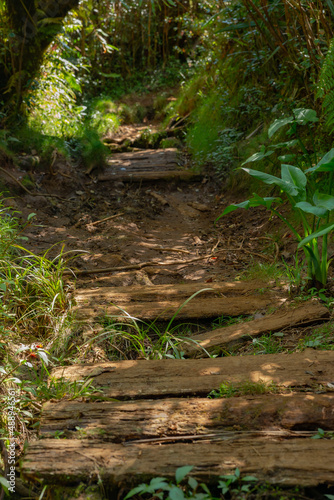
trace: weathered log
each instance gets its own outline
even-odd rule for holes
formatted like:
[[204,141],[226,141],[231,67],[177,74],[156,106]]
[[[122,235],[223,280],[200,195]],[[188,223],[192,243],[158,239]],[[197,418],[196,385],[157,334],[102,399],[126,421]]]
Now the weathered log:
[[218,475],[233,473],[238,467],[242,474],[253,474],[260,480],[275,484],[287,485],[314,486],[323,483],[334,483],[333,444],[331,440],[315,440],[310,438],[283,440],[281,436],[274,439],[259,437],[255,434],[244,438],[226,439],[210,442],[176,443],[159,446],[152,444],[136,444],[128,446],[97,440],[44,439],[30,443],[20,470],[24,477],[30,480],[42,479],[46,484],[75,484],[81,482],[93,482],[102,481],[104,485],[115,485],[128,488],[137,483],[148,480],[153,477],[164,477],[174,479],[176,468],[195,464],[191,476],[208,483],[217,482]]
[[124,314],[117,305],[123,308],[131,317],[147,320],[170,320],[175,314],[178,320],[202,319],[215,318],[224,315],[234,316],[254,314],[258,309],[263,309],[273,304],[273,300],[267,296],[249,296],[244,301],[239,298],[213,298],[209,299],[201,298],[194,298],[189,302],[179,311],[182,302],[178,301],[144,302],[112,305],[92,304],[78,308],[77,319],[82,320],[105,315],[119,317]]
[[154,319],[158,317],[163,320],[167,320],[171,318],[185,301],[193,294],[202,290],[203,291],[190,301],[177,315],[177,319],[208,318],[217,317],[223,315],[234,316],[251,314],[260,309],[264,309],[269,305],[278,304],[271,293],[239,297],[261,287],[261,283],[248,283],[236,282],[234,283],[201,283],[177,285],[164,285],[140,287],[109,287],[78,290],[75,295],[79,320],[106,314],[120,316],[122,312],[116,306],[124,308],[130,315],[143,319]]
[[195,437],[234,429],[245,430],[275,429],[312,430],[334,428],[334,394],[304,394],[299,394],[248,396],[212,399],[204,398],[189,399],[141,400],[133,402],[103,402],[55,401],[46,403],[43,408],[39,434],[44,437],[51,437],[62,430],[68,438],[88,438],[97,437],[115,442],[121,442],[138,439],[174,437],[191,440]]
[[318,322],[329,318],[329,312],[327,308],[317,302],[309,301],[296,308],[284,310],[279,310],[266,317],[238,324],[197,335],[193,338],[199,344],[189,343],[182,344],[181,349],[189,356],[196,356],[196,354],[202,354],[204,349],[210,352],[218,347],[225,347],[230,346],[241,341],[246,341],[268,332],[274,332],[286,328],[299,325],[306,325]]
[[131,399],[130,398],[205,396],[213,389],[218,389],[223,382],[239,383],[245,380],[255,382],[262,381],[267,383],[272,382],[283,387],[316,387],[322,384],[322,390],[326,390],[327,384],[334,382],[334,351],[316,351],[312,349],[308,349],[303,352],[288,354],[280,354],[252,356],[235,356],[219,358],[190,359],[186,360],[168,359],[146,361],[144,360],[115,362],[109,362],[87,365],[74,365],[67,367],[57,368],[52,372],[51,376],[57,379],[64,378],[71,381],[91,378],[95,387],[103,387],[103,392],[99,398]]

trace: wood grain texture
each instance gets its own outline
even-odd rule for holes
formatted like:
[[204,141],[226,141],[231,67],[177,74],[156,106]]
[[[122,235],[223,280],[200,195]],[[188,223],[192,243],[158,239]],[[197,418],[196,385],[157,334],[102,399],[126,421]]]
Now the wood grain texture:
[[206,396],[213,389],[218,389],[222,382],[262,381],[271,382],[286,387],[317,387],[320,383],[326,388],[328,382],[334,382],[334,351],[319,351],[308,349],[304,351],[291,354],[280,354],[253,356],[242,356],[215,358],[179,360],[175,359],[168,359],[145,361],[146,360],[98,363],[90,365],[75,365],[54,369],[51,376],[57,378],[64,378],[68,380],[79,380],[87,378],[91,378],[95,387],[103,387],[103,397],[122,399],[158,397],[163,398],[171,397]]

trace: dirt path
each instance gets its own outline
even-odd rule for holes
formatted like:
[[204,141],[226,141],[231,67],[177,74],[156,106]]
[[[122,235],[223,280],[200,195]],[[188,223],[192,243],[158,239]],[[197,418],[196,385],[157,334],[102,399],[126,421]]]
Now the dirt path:
[[[196,356],[207,358],[207,352],[197,348],[200,343],[215,349],[236,340],[251,347],[254,338],[267,332],[289,330],[295,343],[304,335],[300,325],[323,322],[330,316],[325,308],[314,300],[295,309],[290,307],[286,289],[271,282],[239,282],[233,281],[252,259],[272,263],[280,252],[288,252],[289,244],[281,240],[280,245],[267,234],[268,228],[276,225],[262,210],[228,219],[216,227],[213,222],[228,202],[214,180],[202,175],[194,175],[188,168],[188,158],[174,150],[149,150],[113,155],[103,172],[93,172],[90,176],[77,172],[60,162],[54,166],[55,173],[45,177],[41,188],[64,199],[23,196],[17,206],[26,214],[36,206],[38,226],[27,231],[29,248],[40,253],[63,240],[65,250],[77,255],[70,266],[77,275],[75,298],[81,333],[87,344],[84,360],[93,364],[57,369],[52,376],[69,380],[92,380],[95,390],[87,399],[73,403],[53,402],[45,406],[42,418],[41,437],[48,438],[30,445],[23,461],[22,472],[29,480],[42,479],[47,484],[97,483],[102,477],[107,489],[124,488],[153,476],[173,477],[177,466],[195,464],[194,477],[209,481],[215,476],[232,472],[237,469],[278,485],[316,486],[320,484],[334,484],[334,468],[328,457],[329,445],[327,440],[316,441],[311,438],[319,426],[333,431],[332,371],[333,351],[316,352],[311,350],[292,354],[196,359],[138,360],[114,362],[107,349],[95,348],[94,337],[103,330],[101,317],[125,315],[115,305],[141,319],[169,321],[191,294],[207,288],[179,312],[179,319],[205,324],[207,332],[198,336]],[[222,315],[229,316],[247,315],[248,322],[212,331],[212,320]],[[232,399],[209,402],[202,399],[213,389],[218,391],[221,384],[230,384]],[[49,255],[60,252],[55,246]],[[73,274],[68,273],[68,280],[73,282]],[[256,392],[246,393],[250,386]],[[121,405],[115,398],[126,400]],[[110,493],[103,498],[116,498]],[[120,416],[112,419],[114,411]],[[58,440],[59,435],[69,439]],[[191,396],[195,399],[179,399]]]

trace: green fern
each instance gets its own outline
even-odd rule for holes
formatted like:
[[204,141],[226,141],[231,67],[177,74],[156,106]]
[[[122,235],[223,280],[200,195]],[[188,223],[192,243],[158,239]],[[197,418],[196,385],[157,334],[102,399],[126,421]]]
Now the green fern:
[[332,130],[334,129],[334,37],[331,41],[328,52],[327,53],[320,73],[318,85],[317,97],[323,99],[322,105],[324,113],[326,117],[326,123],[328,127]]

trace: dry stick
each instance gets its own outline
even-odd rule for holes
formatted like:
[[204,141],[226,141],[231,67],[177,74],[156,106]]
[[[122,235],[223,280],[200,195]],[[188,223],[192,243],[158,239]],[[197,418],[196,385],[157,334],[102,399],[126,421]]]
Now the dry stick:
[[101,220],[96,221],[91,223],[85,224],[88,226],[94,226],[104,222],[118,217],[122,215],[124,215],[124,211],[123,213],[119,213],[105,218]]
[[17,179],[10,173],[6,170],[4,168],[0,167],[0,171],[4,172],[7,175],[18,184],[19,184],[22,189],[30,195],[33,196],[53,197],[57,198],[64,201],[67,201],[66,198],[62,198],[61,196],[52,194],[36,193],[32,192],[28,189]]
[[145,245],[145,248],[147,248],[158,251],[165,252],[177,252],[186,254],[190,254],[192,253],[188,251],[183,249],[171,248],[167,247],[163,248],[147,245]]
[[273,259],[268,256],[254,252],[241,248],[232,249],[226,248],[228,249],[222,249],[215,253],[217,253],[217,254],[222,252],[231,251],[229,252],[240,251],[245,252],[245,253],[259,257],[271,262],[273,262]]
[[[212,255],[207,255],[184,261],[179,261],[181,260],[166,262],[144,262],[139,264],[117,267],[98,269],[79,270],[74,274],[80,275],[93,274],[97,274],[97,273],[101,274],[111,272],[123,271],[128,270],[139,270],[144,267],[159,266],[182,265],[187,264],[208,258],[212,257]],[[63,275],[73,274],[72,270],[63,273]]]

